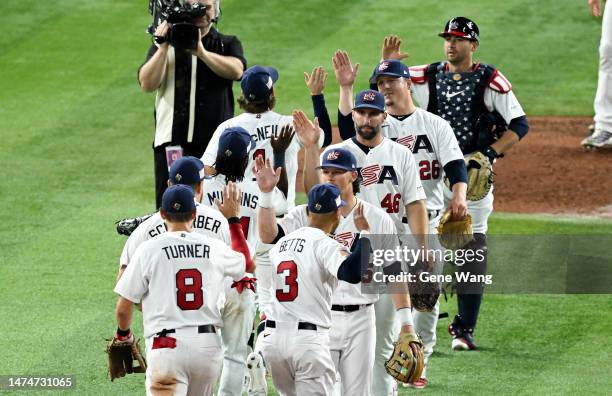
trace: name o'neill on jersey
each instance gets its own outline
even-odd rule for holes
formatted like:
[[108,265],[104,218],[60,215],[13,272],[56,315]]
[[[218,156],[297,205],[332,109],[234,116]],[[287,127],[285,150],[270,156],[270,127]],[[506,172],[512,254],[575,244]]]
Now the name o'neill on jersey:
[[260,126],[256,128],[256,133],[252,134],[251,135],[256,142],[261,141],[270,140],[274,135],[274,137],[278,136],[278,131],[279,127],[278,124],[268,125]]

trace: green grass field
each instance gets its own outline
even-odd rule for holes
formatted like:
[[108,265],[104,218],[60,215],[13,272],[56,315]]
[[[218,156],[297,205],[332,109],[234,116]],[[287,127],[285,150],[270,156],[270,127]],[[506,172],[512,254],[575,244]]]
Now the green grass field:
[[[152,144],[153,96],[140,92],[135,76],[150,41],[143,31],[149,22],[146,2],[48,0],[44,2],[0,1],[3,29],[0,58],[0,159],[5,171],[0,183],[0,260],[2,315],[0,326],[4,356],[0,361],[0,374],[76,374],[77,394],[118,395],[143,393],[143,376],[133,376],[109,383],[105,370],[104,338],[111,336],[115,328],[113,287],[117,263],[124,239],[115,234],[113,220],[153,210]],[[589,16],[585,2],[512,0],[494,4],[486,0],[422,2],[394,0],[382,3],[370,1],[251,2],[224,0],[221,30],[241,37],[249,64],[275,65],[280,72],[278,109],[283,113],[299,107],[310,111],[310,101],[301,73],[321,64],[328,68],[334,49],[347,49],[362,66],[360,88],[379,56],[379,47],[384,34],[395,33],[403,36],[413,65],[439,59],[442,54],[442,40],[435,36],[448,18],[458,13],[475,18],[482,30],[479,58],[499,66],[514,85],[517,95],[529,114],[591,115],[596,76],[600,21]],[[483,350],[475,353],[451,354],[444,319],[440,322],[438,347],[429,372],[432,383],[426,393],[513,394],[607,394],[612,387],[612,357],[609,349],[612,301],[609,295],[486,295],[477,336]],[[490,222],[492,234],[612,234],[612,223],[601,220],[581,220],[495,214]],[[331,76],[327,95],[330,110],[334,109],[337,88]],[[498,256],[496,265],[512,266],[511,259]],[[454,314],[454,299],[442,307]],[[137,315],[135,329],[142,329]]]

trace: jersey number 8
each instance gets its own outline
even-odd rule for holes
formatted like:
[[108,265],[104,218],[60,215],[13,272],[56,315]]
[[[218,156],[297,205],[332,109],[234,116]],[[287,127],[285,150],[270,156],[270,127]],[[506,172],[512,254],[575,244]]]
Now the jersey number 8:
[[176,277],[177,301],[177,306],[183,310],[197,310],[201,308],[203,304],[202,277],[201,272],[196,269],[183,269],[177,272]]

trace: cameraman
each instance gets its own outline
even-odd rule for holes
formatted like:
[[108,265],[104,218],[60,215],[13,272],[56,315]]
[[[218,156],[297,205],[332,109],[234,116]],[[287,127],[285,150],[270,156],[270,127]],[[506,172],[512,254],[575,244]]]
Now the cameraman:
[[197,26],[199,33],[199,38],[193,48],[187,50],[176,48],[168,42],[169,24],[164,20],[157,28],[154,35],[154,42],[148,50],[145,63],[139,68],[138,77],[140,85],[145,92],[157,91],[154,114],[156,131],[153,145],[155,177],[156,208],[160,207],[162,194],[165,190],[168,177],[168,166],[166,154],[166,146],[181,146],[183,155],[201,157],[213,133],[219,124],[234,116],[234,99],[232,91],[232,82],[241,78],[246,65],[241,42],[237,37],[219,33],[213,26],[219,16],[219,0],[185,0],[185,9],[189,12],[194,4],[200,4],[200,16],[192,17],[189,22]]

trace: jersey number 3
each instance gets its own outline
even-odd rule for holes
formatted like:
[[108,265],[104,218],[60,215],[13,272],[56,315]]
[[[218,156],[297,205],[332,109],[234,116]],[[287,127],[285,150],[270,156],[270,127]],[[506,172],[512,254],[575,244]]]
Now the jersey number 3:
[[196,269],[183,269],[177,272],[176,277],[177,305],[183,310],[196,310],[201,308],[203,304],[202,275],[200,271]]
[[[293,301],[297,298],[298,294],[297,271],[297,264],[293,261],[282,261],[277,268],[277,274],[281,275],[285,275],[284,279],[284,283],[280,289],[276,289],[276,297],[279,302],[288,302]],[[289,288],[287,292],[283,291],[287,285]]]

